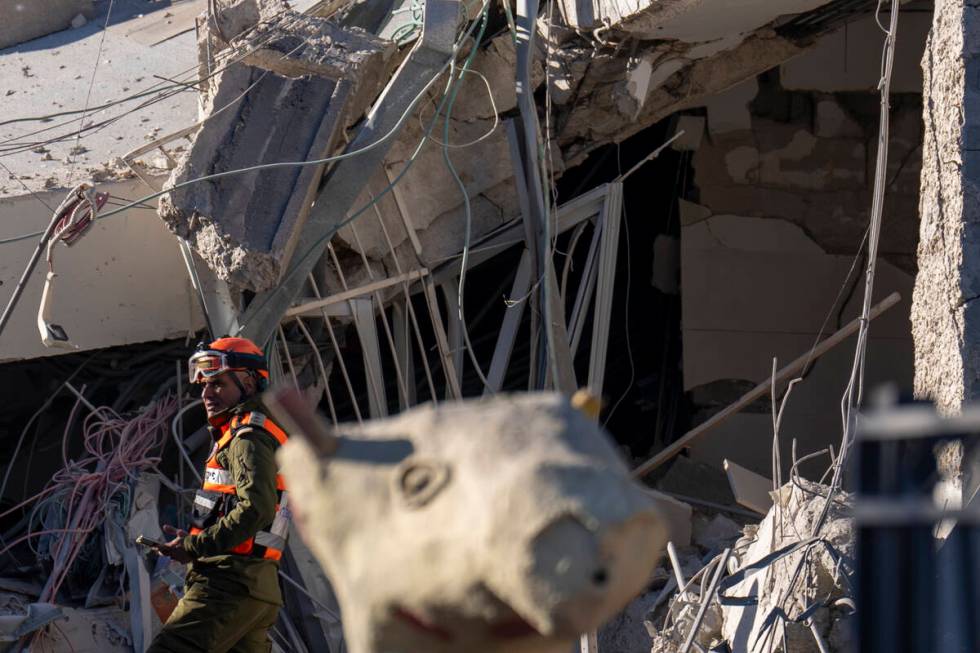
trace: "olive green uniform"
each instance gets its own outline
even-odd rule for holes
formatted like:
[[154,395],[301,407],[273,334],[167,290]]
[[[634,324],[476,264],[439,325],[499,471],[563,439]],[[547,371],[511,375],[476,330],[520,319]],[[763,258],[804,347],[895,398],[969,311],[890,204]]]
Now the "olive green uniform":
[[[229,512],[204,531],[183,538],[183,548],[194,558],[186,575],[185,594],[168,620],[149,648],[148,653],[181,653],[195,651],[214,653],[229,651],[244,653],[272,650],[266,631],[275,624],[282,601],[278,580],[278,561],[225,553],[254,535],[273,521],[277,501],[275,452],[279,445],[273,436],[258,428],[245,426],[217,456],[218,463],[230,472],[235,483],[238,502]],[[238,411],[248,410],[251,406],[239,406]]]

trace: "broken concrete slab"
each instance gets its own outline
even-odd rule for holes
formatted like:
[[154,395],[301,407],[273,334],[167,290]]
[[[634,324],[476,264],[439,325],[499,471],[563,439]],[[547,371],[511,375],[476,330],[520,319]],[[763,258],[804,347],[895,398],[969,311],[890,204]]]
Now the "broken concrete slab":
[[[679,110],[701,105],[711,96],[803,52],[805,47],[775,34],[770,30],[761,30],[756,34],[750,35],[731,49],[712,53],[708,56],[690,57],[684,52],[690,46],[654,41],[636,56],[653,56],[658,62],[658,67],[649,69],[652,76],[671,59],[682,59],[684,64],[660,83],[643,85],[647,89],[645,97],[637,98],[635,88],[641,84],[622,59],[613,54],[603,53],[595,56],[575,92],[575,98],[567,105],[561,132],[558,136],[566,162],[570,166],[582,162],[591,151],[604,143],[619,142]],[[577,53],[561,50],[553,56],[579,58]]]
[[[389,45],[365,34],[342,29],[323,19],[288,12],[268,28],[265,48],[252,56],[251,62],[269,66],[272,70],[237,62],[218,74],[214,94],[208,98],[207,120],[196,136],[192,147],[167,182],[171,187],[198,177],[262,164],[319,160],[333,152],[344,125],[362,112],[379,85]],[[307,165],[253,171],[178,188],[161,198],[159,212],[172,231],[187,239],[218,277],[248,290],[263,290],[275,285],[292,253],[312,204],[324,165]],[[292,78],[279,73],[301,74]]]
[[[358,30],[345,30],[337,27],[334,22],[286,11],[269,20],[260,22],[247,38],[235,45],[248,50],[241,60],[246,64],[270,71],[287,78],[297,78],[309,75],[337,80],[344,79],[352,84],[352,106],[364,107],[371,101],[384,80],[387,70],[383,63],[389,61],[394,51],[394,45],[374,38]],[[358,114],[353,112],[347,117],[352,120],[358,118]]]
[[[838,599],[850,598],[850,584],[843,576],[851,571],[847,566],[854,558],[854,536],[849,495],[838,492],[819,535],[835,552],[833,556],[821,543],[803,547],[745,576],[722,583],[724,599],[714,598],[695,640],[706,649],[756,653],[771,651],[799,653],[843,653],[854,650],[850,638],[847,601],[837,604]],[[733,574],[777,551],[811,537],[823,509],[828,487],[801,480],[800,485],[786,484],[776,494],[777,502],[760,524],[750,524],[741,529],[722,518],[709,522],[699,515],[695,517],[696,531],[723,534],[723,546],[731,547],[732,555],[727,559],[726,574]],[[706,541],[708,554],[693,571],[682,561],[684,578],[689,581],[700,574],[702,578],[691,583],[688,597],[681,597],[672,582],[673,597],[646,616],[647,629],[653,639],[652,653],[678,653],[688,634],[704,588],[704,577],[722,557],[710,555],[716,543]],[[827,648],[821,650],[808,623],[796,623],[772,618],[774,608],[784,609],[790,621],[815,604],[819,605],[812,614],[814,628]],[[804,566],[796,584],[790,589],[797,563],[803,560]],[[784,627],[788,649],[781,646]],[[763,629],[771,631],[768,638],[758,636]],[[681,561],[691,553],[680,551]]]
[[246,31],[251,29],[264,20],[271,20],[289,9],[283,0],[232,0],[220,4],[207,31],[222,39],[222,45],[226,45]]
[[723,465],[735,499],[739,504],[763,515],[767,513],[772,504],[770,493],[773,484],[771,480],[726,459],[725,458]]
[[264,342],[274,333],[284,312],[301,291],[324,249],[345,219],[370,176],[371,172],[381,165],[391,145],[383,139],[402,124],[402,119],[416,107],[418,99],[431,80],[443,70],[446,62],[457,54],[454,44],[462,16],[460,0],[428,1],[424,11],[422,35],[379,96],[348,146],[349,151],[363,151],[356,160],[346,159],[337,162],[317,197],[320,198],[302,229],[302,238],[311,244],[294,266],[295,274],[272,290],[259,295],[243,316],[242,335]]

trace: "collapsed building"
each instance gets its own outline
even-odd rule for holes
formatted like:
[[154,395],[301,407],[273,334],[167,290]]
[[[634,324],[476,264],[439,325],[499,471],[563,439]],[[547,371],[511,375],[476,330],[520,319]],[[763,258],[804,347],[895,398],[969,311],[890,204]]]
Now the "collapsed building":
[[[547,388],[568,394],[583,385],[606,399],[600,420],[681,527],[671,538],[690,563],[662,564],[646,592],[586,646],[605,652],[681,647],[695,630],[704,649],[759,630],[726,605],[698,611],[708,584],[691,593],[685,579],[736,571],[761,532],[814,509],[787,486],[772,497],[759,489],[788,478],[818,484],[841,441],[840,401],[860,342],[868,334],[860,372],[867,388],[889,381],[954,413],[975,394],[972,325],[970,86],[973,8],[962,2],[902,1],[890,39],[886,5],[862,0],[591,2],[326,2],[133,0],[125,8],[82,7],[72,29],[38,38],[33,16],[24,42],[0,52],[5,117],[0,122],[0,299],[23,295],[0,334],[0,375],[7,393],[0,429],[8,454],[2,488],[4,538],[27,538],[4,553],[0,590],[18,592],[19,606],[58,603],[88,619],[92,610],[125,607],[97,622],[107,635],[92,647],[144,646],[164,611],[174,569],[146,569],[126,535],[162,520],[175,523],[207,447],[203,413],[181,378],[181,361],[205,335],[242,334],[266,344],[278,378],[295,381],[336,425],[387,417],[421,404]],[[79,564],[56,559],[57,542],[28,537],[65,517],[22,507],[54,478],[70,493],[69,460],[84,458],[94,432],[122,432],[128,420],[152,432],[132,503],[93,529]],[[288,605],[276,647],[336,651],[343,647],[340,612],[328,581],[300,538],[293,538],[284,578]],[[40,316],[44,269],[18,283],[54,208],[82,180],[109,197],[77,245],[53,248],[48,316]],[[823,607],[818,625],[787,626],[794,650],[847,649],[845,611],[837,603]],[[60,349],[41,343],[38,320],[64,331]],[[874,261],[873,314],[864,305],[866,269]],[[956,481],[963,452],[949,451],[947,470]],[[813,572],[844,601],[842,586],[819,569]],[[37,626],[57,641],[55,613]],[[876,199],[885,217],[879,234],[873,229]],[[53,569],[63,576],[60,593],[47,585]],[[966,484],[953,494],[968,503],[975,489]],[[880,122],[882,92],[888,100],[887,125]]]

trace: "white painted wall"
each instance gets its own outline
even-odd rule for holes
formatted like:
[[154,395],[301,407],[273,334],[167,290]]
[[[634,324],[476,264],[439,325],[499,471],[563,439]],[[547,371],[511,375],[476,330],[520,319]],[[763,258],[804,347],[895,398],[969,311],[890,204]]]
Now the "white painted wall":
[[[683,363],[685,390],[720,379],[741,379],[759,383],[769,377],[774,356],[781,367],[810,350],[848,274],[854,258],[827,254],[797,226],[779,219],[718,215],[707,217],[698,206],[687,204],[682,215],[687,221],[681,236]],[[839,401],[849,375],[854,349],[853,337],[819,360],[806,380],[794,388],[782,426],[784,461],[788,461],[791,439],[798,438],[800,457],[840,440]],[[879,263],[875,295],[876,302],[897,289],[903,301],[872,323],[868,357],[867,388],[891,381],[910,389],[913,353],[909,317],[913,277],[882,259]],[[716,466],[726,457],[768,476],[770,472],[771,416],[745,413],[707,435],[691,451],[693,456]],[[851,321],[859,312],[864,278],[843,312],[842,325]],[[836,314],[832,316],[823,338],[836,330]]]
[[[152,209],[131,209],[125,213],[96,222],[77,244],[69,249],[60,243],[55,250],[55,270],[57,275],[51,320],[65,327],[74,343],[84,350],[178,337],[202,327],[203,321],[174,238]],[[63,349],[46,349],[40,341],[35,321],[47,267],[42,257],[10,321],[0,336],[0,362],[66,353]],[[35,198],[28,196],[0,199],[0,239],[45,229],[51,217],[50,211]],[[0,303],[6,304],[36,244],[36,239],[0,245]],[[135,199],[146,194],[146,187],[136,180],[100,184],[99,189],[120,197]],[[64,197],[64,191],[40,193],[41,200],[56,207]]]
[[[813,90],[830,92],[849,91],[875,91],[880,78],[881,52],[885,36],[871,15],[851,22],[841,28],[821,38],[815,46],[803,55],[781,65],[780,78],[784,88],[795,90]],[[893,93],[922,93],[921,59],[932,20],[931,12],[915,11],[902,11],[899,17],[894,66],[891,87]],[[879,19],[887,25],[887,10]]]

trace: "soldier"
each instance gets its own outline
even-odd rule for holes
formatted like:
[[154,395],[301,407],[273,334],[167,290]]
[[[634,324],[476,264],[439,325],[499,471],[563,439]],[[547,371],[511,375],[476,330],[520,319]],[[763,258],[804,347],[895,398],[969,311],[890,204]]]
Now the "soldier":
[[258,410],[257,395],[267,386],[269,374],[263,352],[248,339],[224,337],[200,348],[189,360],[190,382],[203,385],[202,395],[214,444],[206,465],[203,487],[195,496],[193,525],[189,534],[165,525],[164,530],[175,538],[157,548],[158,552],[182,563],[189,563],[184,596],[147,651],[152,653],[196,651],[221,652],[271,651],[267,630],[275,623],[282,601],[277,574],[289,523],[285,486],[276,466],[275,451],[287,440],[286,432]]

